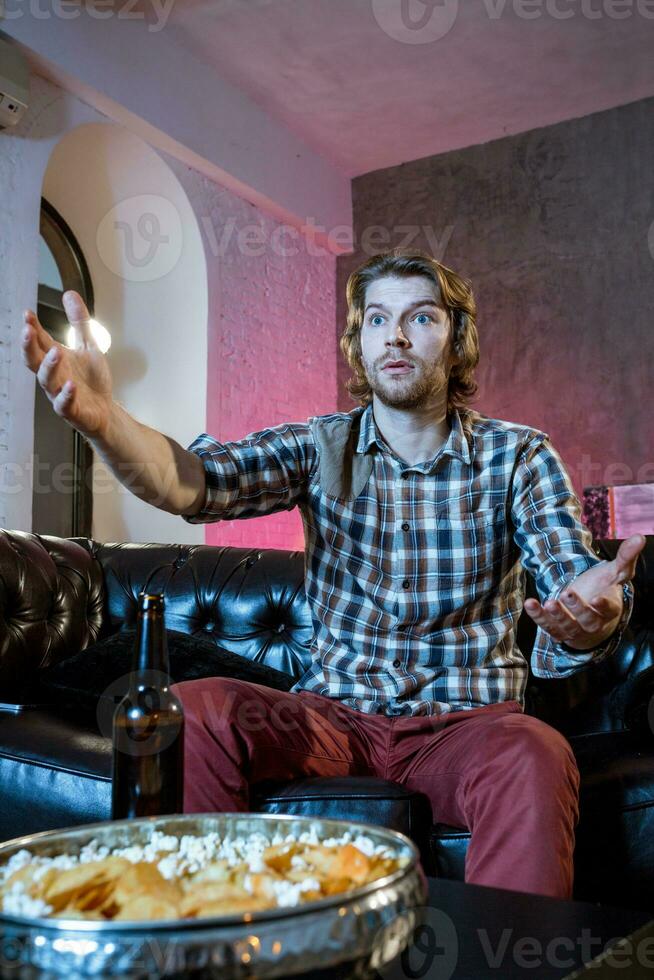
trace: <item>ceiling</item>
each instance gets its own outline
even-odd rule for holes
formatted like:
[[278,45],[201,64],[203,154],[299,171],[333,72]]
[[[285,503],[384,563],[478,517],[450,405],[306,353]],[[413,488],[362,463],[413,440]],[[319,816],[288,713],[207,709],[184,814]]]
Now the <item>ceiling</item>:
[[[352,176],[569,119],[654,95],[654,2],[650,0],[169,0],[171,7],[164,29],[181,49],[193,52],[348,176]],[[139,0],[148,21],[162,0]]]

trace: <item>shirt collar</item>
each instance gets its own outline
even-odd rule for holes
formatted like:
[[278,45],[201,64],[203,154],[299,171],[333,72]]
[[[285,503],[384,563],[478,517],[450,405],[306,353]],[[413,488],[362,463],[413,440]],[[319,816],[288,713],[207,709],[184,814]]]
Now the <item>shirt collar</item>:
[[[451,430],[446,441],[434,458],[426,464],[420,464],[416,467],[428,473],[434,468],[437,459],[442,455],[449,455],[457,458],[466,463],[470,463],[472,458],[471,450],[472,442],[472,434],[470,422],[470,413],[460,413],[456,408],[450,416]],[[372,406],[372,402],[362,411],[359,436],[356,448],[357,453],[367,453],[372,445],[376,445],[382,452],[387,452],[388,448],[381,438],[375,422]]]

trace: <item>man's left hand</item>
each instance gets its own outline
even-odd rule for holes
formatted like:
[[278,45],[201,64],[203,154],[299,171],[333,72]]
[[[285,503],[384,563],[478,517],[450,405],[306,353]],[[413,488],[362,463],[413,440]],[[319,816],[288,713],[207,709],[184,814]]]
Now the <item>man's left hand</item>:
[[617,627],[623,611],[623,583],[633,578],[638,556],[646,544],[646,538],[641,534],[631,536],[622,542],[614,560],[597,564],[580,575],[564,589],[559,599],[546,601],[543,605],[536,599],[530,598],[525,601],[524,608],[531,618],[556,641],[581,651],[590,649],[601,644],[610,637]]

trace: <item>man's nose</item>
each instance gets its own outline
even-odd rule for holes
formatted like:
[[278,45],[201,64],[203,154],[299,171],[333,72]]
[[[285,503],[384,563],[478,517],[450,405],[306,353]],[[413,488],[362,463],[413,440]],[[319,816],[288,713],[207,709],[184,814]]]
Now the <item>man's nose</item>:
[[393,345],[398,344],[401,346],[406,346],[410,343],[406,335],[403,330],[401,322],[398,321],[394,324],[390,324],[389,330],[386,342],[387,345]]

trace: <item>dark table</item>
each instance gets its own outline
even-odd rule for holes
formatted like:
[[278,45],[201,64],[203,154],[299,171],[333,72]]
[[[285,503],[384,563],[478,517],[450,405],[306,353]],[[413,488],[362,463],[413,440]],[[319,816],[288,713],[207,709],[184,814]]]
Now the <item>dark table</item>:
[[654,976],[654,911],[633,911],[597,904],[566,901],[442,879],[429,878],[429,903],[421,910],[412,947],[377,975],[383,980],[403,980],[407,978],[427,978],[431,980],[481,980],[485,978],[557,980],[576,974],[577,970],[622,938],[650,923],[619,952],[609,957],[602,970],[594,967],[588,977],[618,976],[630,980]]
[[[490,977],[499,980],[576,980],[577,970],[623,938],[640,931],[604,967],[591,969],[586,980],[603,980],[607,977],[640,980],[654,977],[654,915],[648,911],[627,910],[596,904],[565,901],[430,877],[428,903],[417,911],[417,924],[412,945],[398,958],[378,973],[365,975],[371,980],[485,980]],[[43,980],[43,973],[0,956],[0,976],[18,980]],[[302,974],[301,980],[350,980],[363,974],[345,963],[329,969]],[[216,979],[215,972],[196,971],[186,976],[195,980]]]

